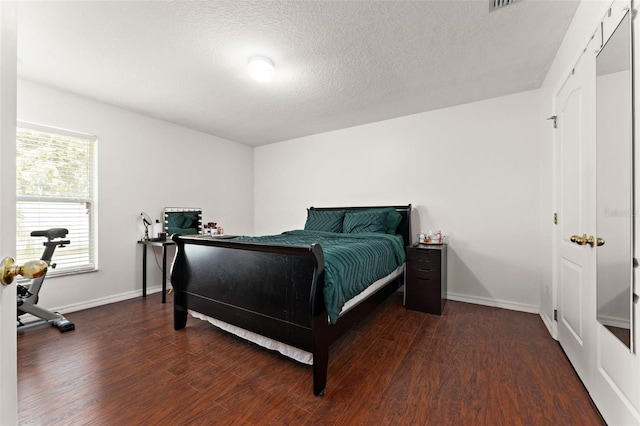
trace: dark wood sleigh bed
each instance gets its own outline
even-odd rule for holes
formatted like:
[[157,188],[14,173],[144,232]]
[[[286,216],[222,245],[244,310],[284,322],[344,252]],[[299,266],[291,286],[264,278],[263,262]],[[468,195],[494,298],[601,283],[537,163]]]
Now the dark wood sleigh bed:
[[[329,348],[334,342],[365,317],[404,283],[404,273],[392,279],[342,315],[333,325],[329,323],[323,293],[325,265],[323,251],[319,243],[306,247],[294,247],[190,236],[173,235],[177,250],[171,273],[171,281],[174,291],[174,330],[186,327],[188,309],[313,354],[313,391],[316,396],[324,395],[327,379]],[[405,247],[411,243],[411,204],[402,206],[391,206],[403,217],[395,233],[402,235]],[[316,208],[314,210],[358,210],[384,207]]]

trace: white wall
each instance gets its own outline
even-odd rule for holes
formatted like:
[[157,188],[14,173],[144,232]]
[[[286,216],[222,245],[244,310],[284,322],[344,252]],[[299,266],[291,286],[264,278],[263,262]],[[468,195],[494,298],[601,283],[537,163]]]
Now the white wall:
[[[98,253],[99,271],[95,273],[49,278],[45,282],[41,292],[40,304],[67,312],[141,294],[141,247],[135,243],[144,233],[139,214],[144,210],[154,219],[159,218],[165,206],[202,207],[204,222],[214,220],[222,225],[227,233],[251,234],[253,230],[253,149],[247,146],[111,106],[23,79],[18,80],[18,120],[98,135]],[[161,282],[161,274],[150,251],[148,270],[148,286],[158,286]],[[159,248],[155,255],[161,263]]]
[[386,205],[412,203],[414,208],[412,225],[414,235],[423,230],[441,230],[449,236],[449,298],[534,312],[538,312],[540,279],[539,220],[539,91],[532,91],[297,139],[255,148],[255,234],[275,233],[304,226],[307,206]]

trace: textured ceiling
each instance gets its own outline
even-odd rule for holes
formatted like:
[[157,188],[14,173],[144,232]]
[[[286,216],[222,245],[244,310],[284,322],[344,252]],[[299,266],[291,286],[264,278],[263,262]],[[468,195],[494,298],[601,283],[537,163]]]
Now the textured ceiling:
[[[539,88],[576,10],[579,1],[523,0],[489,14],[489,1],[237,1],[71,1],[19,2],[18,45],[18,70],[19,76],[245,144],[255,146],[499,96]],[[249,56],[266,55],[276,64],[276,77],[270,84],[251,81],[244,70]]]

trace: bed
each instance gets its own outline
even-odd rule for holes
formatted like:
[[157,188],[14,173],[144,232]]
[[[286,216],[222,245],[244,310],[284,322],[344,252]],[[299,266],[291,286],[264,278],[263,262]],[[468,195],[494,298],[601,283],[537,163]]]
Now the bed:
[[[389,221],[385,222],[386,232],[377,232],[380,240],[398,240],[389,244],[403,249],[410,244],[411,232],[410,226],[411,205],[402,206],[309,208],[305,230],[281,234],[272,240],[248,237],[223,240],[205,237],[172,235],[177,248],[171,274],[171,281],[174,291],[174,330],[186,327],[188,314],[207,320],[220,327],[267,347],[274,346],[282,353],[313,365],[313,391],[316,396],[324,395],[327,379],[327,370],[330,345],[365,317],[404,283],[404,262],[400,263],[390,272],[365,285],[365,289],[360,291],[361,282],[351,290],[358,293],[355,299],[347,293],[344,300],[332,300],[331,291],[340,272],[336,272],[335,260],[343,259],[330,241],[312,235],[314,230],[324,238],[328,226],[353,231],[350,236],[334,237],[357,241],[361,234],[373,233],[371,228],[356,228],[370,212],[389,211],[388,220],[394,214],[398,217],[394,232]],[[297,238],[303,238],[308,230],[313,241],[325,241],[325,251],[321,243],[302,244]],[[357,276],[368,275],[360,272],[354,273],[348,269],[358,266],[347,266],[346,274]],[[378,242],[364,243],[371,251]],[[305,361],[295,354],[310,354]],[[342,213],[342,221],[335,218]]]

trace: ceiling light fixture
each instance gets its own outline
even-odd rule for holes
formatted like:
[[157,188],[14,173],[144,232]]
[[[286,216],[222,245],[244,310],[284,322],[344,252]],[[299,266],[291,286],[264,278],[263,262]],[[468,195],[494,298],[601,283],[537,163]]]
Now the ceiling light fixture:
[[268,81],[272,80],[275,74],[274,64],[269,58],[261,56],[256,56],[249,59],[248,66],[248,72],[251,77],[256,80],[261,82]]

